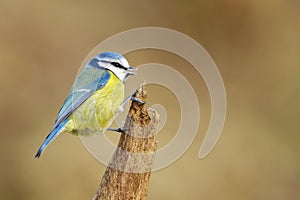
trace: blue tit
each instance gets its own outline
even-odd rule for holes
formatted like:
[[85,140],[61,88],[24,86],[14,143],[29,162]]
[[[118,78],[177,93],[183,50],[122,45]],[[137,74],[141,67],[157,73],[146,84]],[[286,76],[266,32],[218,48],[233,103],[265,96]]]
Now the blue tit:
[[60,133],[67,132],[77,135],[91,135],[106,131],[120,110],[122,102],[124,101],[124,83],[128,76],[135,74],[135,70],[131,67],[126,59],[120,54],[112,52],[104,52],[93,58],[82,70],[76,79],[70,91],[59,112],[55,123],[50,132],[36,153],[35,157],[40,157],[41,154],[45,149]]

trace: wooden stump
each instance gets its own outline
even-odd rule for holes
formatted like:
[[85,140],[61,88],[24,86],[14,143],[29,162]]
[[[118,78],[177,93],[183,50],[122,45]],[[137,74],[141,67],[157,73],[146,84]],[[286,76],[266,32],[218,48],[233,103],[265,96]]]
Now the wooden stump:
[[[150,108],[146,109],[144,104],[134,101],[133,100],[124,126],[125,132],[121,134],[121,136],[116,150],[102,178],[101,182],[93,199],[98,200],[145,200],[147,197],[148,186],[155,153],[157,146],[157,138],[156,140],[157,129],[159,122],[159,117],[156,111]],[[137,91],[135,96],[145,102],[147,97],[146,92],[142,86]]]

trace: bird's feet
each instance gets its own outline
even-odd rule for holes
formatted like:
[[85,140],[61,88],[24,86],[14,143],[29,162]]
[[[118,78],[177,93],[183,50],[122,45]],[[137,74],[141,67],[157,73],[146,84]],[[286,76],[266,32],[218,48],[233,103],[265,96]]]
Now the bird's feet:
[[124,133],[128,130],[127,129],[123,128],[108,128],[107,130],[116,132],[120,133]]
[[129,100],[131,100],[140,104],[145,104],[146,102],[136,97],[137,90],[135,90],[132,94],[125,99],[120,106],[121,107],[123,108],[126,103],[128,103]]
[[138,98],[134,96],[131,96],[131,100],[140,104],[145,104],[146,102],[141,100],[141,99]]

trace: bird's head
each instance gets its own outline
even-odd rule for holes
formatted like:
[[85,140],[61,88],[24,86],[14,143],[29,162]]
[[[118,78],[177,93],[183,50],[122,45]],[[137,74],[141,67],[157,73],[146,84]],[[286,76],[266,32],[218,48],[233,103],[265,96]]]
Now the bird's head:
[[101,67],[111,71],[112,72],[123,82],[126,80],[129,75],[134,75],[136,71],[135,69],[131,67],[126,59],[121,55],[117,53],[111,52],[106,52],[99,54],[97,57],[98,62],[96,63]]

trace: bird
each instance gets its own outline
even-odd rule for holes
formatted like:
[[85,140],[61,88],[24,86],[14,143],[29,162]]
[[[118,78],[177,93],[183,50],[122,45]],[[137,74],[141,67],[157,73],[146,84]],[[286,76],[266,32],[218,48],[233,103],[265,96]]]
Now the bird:
[[75,80],[68,95],[58,113],[58,115],[50,132],[41,145],[35,155],[35,158],[39,158],[48,145],[59,135],[66,132],[76,135],[81,135],[86,136],[95,134],[106,131],[112,123],[117,114],[122,110],[122,106],[131,98],[124,99],[125,88],[124,83],[130,75],[136,75],[136,68],[131,67],[125,57],[118,53],[112,52],[103,52],[91,59],[83,68]]

